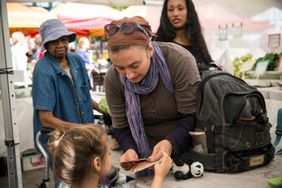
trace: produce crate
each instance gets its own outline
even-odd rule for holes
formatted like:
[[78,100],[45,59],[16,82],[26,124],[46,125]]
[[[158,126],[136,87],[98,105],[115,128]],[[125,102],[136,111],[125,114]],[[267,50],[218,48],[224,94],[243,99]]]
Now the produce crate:
[[44,168],[45,160],[42,154],[38,153],[35,149],[28,149],[22,153],[22,167],[23,171],[27,171],[37,169]]

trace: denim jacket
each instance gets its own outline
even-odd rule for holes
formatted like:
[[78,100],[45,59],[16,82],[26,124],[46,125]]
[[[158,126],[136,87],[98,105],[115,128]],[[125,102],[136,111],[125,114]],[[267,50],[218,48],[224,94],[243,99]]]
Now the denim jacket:
[[64,121],[83,124],[88,123],[93,123],[94,121],[92,102],[90,91],[91,87],[85,66],[83,61],[77,54],[71,53],[66,54],[71,73],[72,79],[68,76],[66,72],[59,64],[56,60],[50,53],[46,52],[44,56],[37,62],[33,75],[33,83],[32,94],[34,110],[34,116],[33,120],[34,126],[34,134],[37,133],[41,126],[38,112],[41,110],[45,110],[53,113],[54,116]]

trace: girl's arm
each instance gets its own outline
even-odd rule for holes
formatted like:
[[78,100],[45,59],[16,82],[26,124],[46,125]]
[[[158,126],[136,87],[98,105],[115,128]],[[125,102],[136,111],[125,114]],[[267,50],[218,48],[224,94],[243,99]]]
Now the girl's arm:
[[172,159],[164,152],[162,152],[163,155],[161,159],[154,165],[155,175],[152,183],[151,188],[162,188],[163,186],[163,182],[172,165]]

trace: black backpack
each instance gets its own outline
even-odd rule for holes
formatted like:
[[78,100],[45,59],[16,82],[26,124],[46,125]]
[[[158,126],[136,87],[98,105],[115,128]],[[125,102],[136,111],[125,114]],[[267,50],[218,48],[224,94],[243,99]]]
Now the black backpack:
[[[275,150],[271,143],[271,139],[269,131],[271,126],[268,120],[264,98],[260,92],[256,88],[249,85],[243,80],[223,71],[215,70],[208,70],[203,72],[202,76],[202,80],[199,85],[197,92],[197,109],[196,116],[197,120],[196,127],[196,131],[205,135],[206,143],[201,143],[206,146],[206,152],[196,152],[192,149],[185,158],[191,160],[196,160],[202,162],[206,170],[221,172],[240,172],[250,170],[267,164],[273,159]],[[194,142],[195,135],[192,137]]]

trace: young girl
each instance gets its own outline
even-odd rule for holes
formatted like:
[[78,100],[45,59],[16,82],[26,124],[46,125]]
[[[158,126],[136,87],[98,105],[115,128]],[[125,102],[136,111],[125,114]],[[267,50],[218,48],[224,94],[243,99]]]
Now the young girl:
[[[53,165],[55,175],[66,184],[73,188],[92,188],[99,187],[99,183],[107,176],[111,169],[112,163],[111,152],[106,132],[99,125],[87,125],[89,126],[84,126],[73,128],[66,132],[60,130],[56,130],[51,133],[52,139],[48,142],[49,148],[53,155]],[[152,184],[154,188],[162,187],[162,183],[171,166],[171,159],[165,153],[160,161],[160,162],[155,165],[155,177]]]

